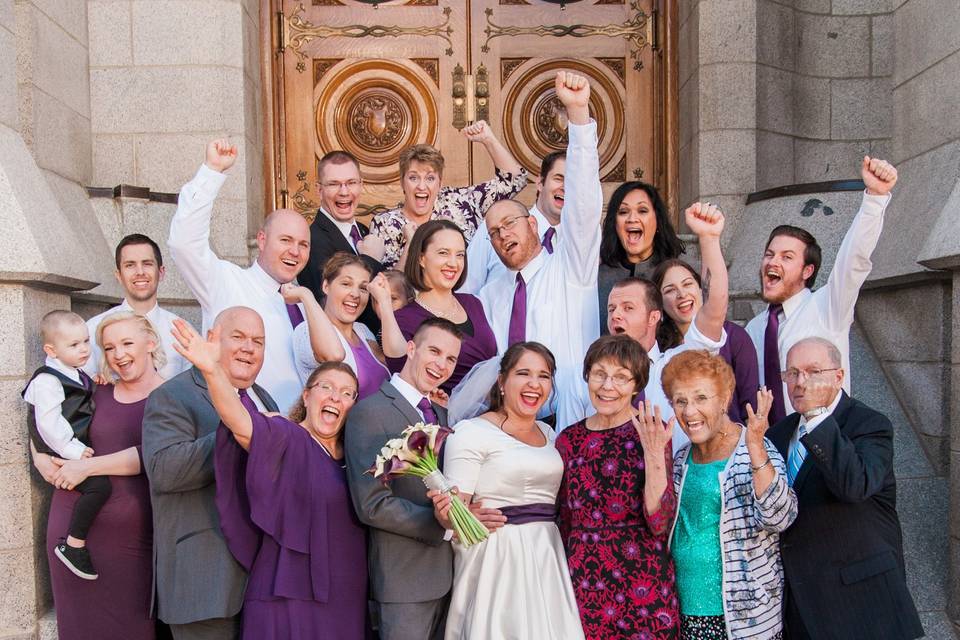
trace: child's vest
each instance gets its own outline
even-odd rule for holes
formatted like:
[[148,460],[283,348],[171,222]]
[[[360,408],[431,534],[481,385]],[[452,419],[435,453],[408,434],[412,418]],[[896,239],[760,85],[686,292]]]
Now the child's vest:
[[[90,447],[89,436],[89,426],[94,412],[93,391],[94,386],[91,379],[84,372],[80,371],[81,382],[77,382],[57,370],[47,366],[42,366],[35,371],[27,386],[40,374],[45,373],[52,375],[57,378],[62,385],[65,397],[61,405],[61,414],[71,424],[75,436],[84,444]],[[37,452],[53,455],[59,455],[44,442],[37,429],[35,413],[33,405],[27,402],[29,407],[28,416],[29,434]],[[22,392],[22,397],[26,392],[26,387]]]

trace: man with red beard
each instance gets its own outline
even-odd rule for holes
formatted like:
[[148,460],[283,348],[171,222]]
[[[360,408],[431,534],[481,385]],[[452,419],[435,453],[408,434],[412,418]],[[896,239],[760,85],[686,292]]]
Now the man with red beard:
[[[834,343],[841,350],[843,370],[850,371],[849,346],[849,331],[854,319],[854,309],[860,289],[872,269],[871,256],[882,230],[884,212],[890,200],[890,193],[897,180],[897,170],[887,161],[865,156],[861,168],[861,176],[866,188],[861,208],[844,237],[826,286],[812,292],[821,261],[821,249],[812,235],[804,229],[789,225],[778,226],[770,233],[761,262],[760,275],[763,299],[769,307],[750,321],[746,328],[757,350],[761,384],[770,388],[775,395],[770,417],[771,425],[794,411],[780,378],[780,372],[785,368],[787,351],[800,340],[812,336],[822,337]],[[843,388],[849,393],[849,376],[843,380]]]
[[264,363],[256,379],[276,400],[281,412],[286,412],[301,395],[302,385],[295,363],[292,340],[293,330],[304,319],[299,305],[287,305],[280,293],[280,285],[293,281],[306,265],[310,248],[310,230],[306,218],[291,209],[276,210],[267,215],[256,237],[259,255],[246,269],[217,256],[210,245],[210,227],[214,201],[226,178],[224,174],[236,161],[237,147],[222,139],[208,143],[205,161],[193,179],[181,188],[176,215],[172,219],[168,246],[182,276],[201,306],[204,331],[208,331],[219,312],[234,306],[246,306],[256,311],[263,321],[267,338]]

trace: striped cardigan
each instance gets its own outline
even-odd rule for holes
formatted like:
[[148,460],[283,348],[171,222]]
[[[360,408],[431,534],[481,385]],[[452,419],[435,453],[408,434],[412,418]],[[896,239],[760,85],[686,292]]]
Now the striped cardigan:
[[[743,428],[738,446],[719,475],[722,489],[722,512],[720,522],[720,537],[723,559],[722,594],[727,637],[731,639],[767,640],[775,637],[782,629],[782,608],[784,579],[779,547],[779,533],[789,527],[797,516],[797,497],[788,486],[784,461],[772,443],[765,439],[767,451],[777,475],[767,490],[759,499],[755,496],[750,458],[745,441],[746,429]],[[678,515],[691,445],[687,444],[675,454],[673,473]],[[676,517],[670,533],[671,543],[676,522]]]

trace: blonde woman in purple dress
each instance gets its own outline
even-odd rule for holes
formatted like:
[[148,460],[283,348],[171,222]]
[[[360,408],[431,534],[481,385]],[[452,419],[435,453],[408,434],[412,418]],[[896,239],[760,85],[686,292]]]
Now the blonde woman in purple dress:
[[[94,393],[95,411],[89,429],[89,436],[95,455],[91,458],[65,461],[41,454],[35,454],[35,464],[45,479],[56,487],[50,509],[47,532],[47,545],[59,637],[63,640],[152,640],[155,636],[155,623],[150,610],[153,575],[152,550],[152,516],[148,482],[142,467],[141,448],[142,422],[147,396],[164,381],[157,371],[166,361],[160,340],[148,319],[130,312],[118,312],[104,318],[98,327],[96,341],[102,352],[101,375],[115,382],[96,386]],[[86,544],[96,558],[99,577],[96,581],[81,580],[53,557],[52,549],[66,527],[79,494],[71,490],[86,478],[101,475],[111,476],[112,493],[92,525]]]

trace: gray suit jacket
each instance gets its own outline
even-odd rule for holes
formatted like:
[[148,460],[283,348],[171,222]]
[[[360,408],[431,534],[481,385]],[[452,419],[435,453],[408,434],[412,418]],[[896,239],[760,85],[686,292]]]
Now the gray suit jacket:
[[[392,481],[388,487],[366,472],[372,465],[387,440],[397,437],[403,429],[422,420],[418,411],[388,382],[384,382],[378,391],[353,407],[348,416],[344,437],[348,481],[355,510],[360,520],[370,528],[368,559],[370,581],[375,601],[386,603],[407,603],[424,602],[441,598],[450,590],[452,583],[452,548],[444,540],[444,530],[436,521],[431,501],[426,496],[426,488],[418,477],[405,477]],[[432,405],[442,426],[447,424],[447,414],[444,408]]]
[[[213,457],[216,432],[220,419],[213,406],[203,375],[194,367],[172,378],[151,393],[145,408],[142,449],[145,470],[150,482],[154,529],[154,576],[153,605],[160,619],[170,624],[185,624],[202,620],[230,617],[241,611],[247,574],[231,555],[222,536],[215,501],[215,483]],[[267,410],[277,411],[276,404],[262,388],[253,386]]]

